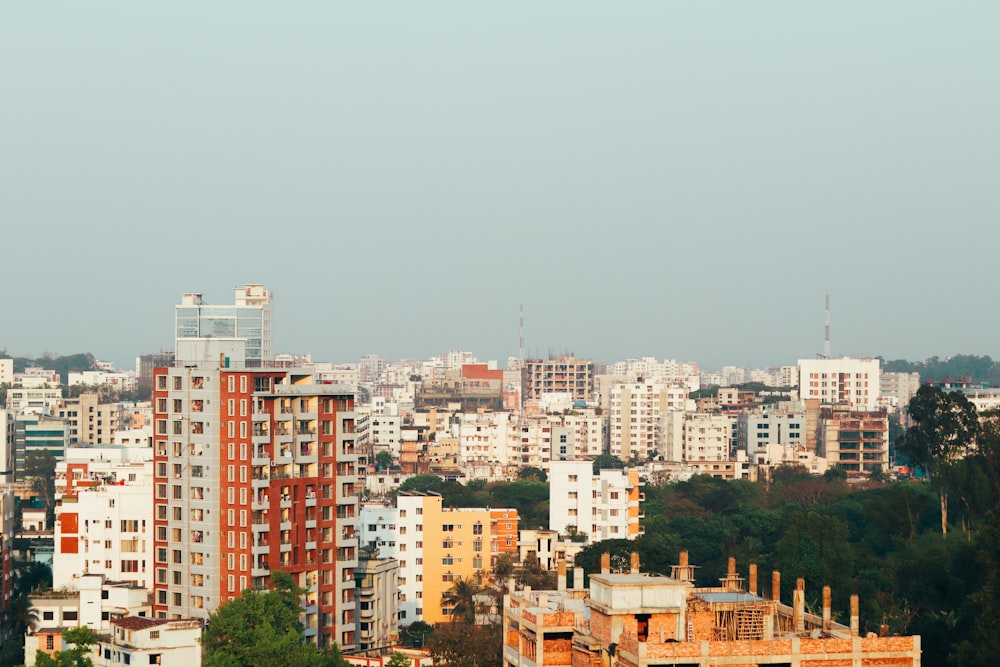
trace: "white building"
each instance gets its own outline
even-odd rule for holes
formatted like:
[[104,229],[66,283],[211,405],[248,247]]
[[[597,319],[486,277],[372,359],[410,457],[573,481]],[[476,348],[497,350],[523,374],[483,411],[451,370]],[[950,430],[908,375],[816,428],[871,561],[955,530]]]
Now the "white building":
[[659,427],[661,415],[670,410],[691,410],[694,406],[688,398],[687,386],[646,380],[642,382],[616,384],[611,386],[609,392],[608,432],[609,436],[609,453],[623,460],[647,460],[656,455],[659,445]]
[[175,307],[175,359],[181,361],[190,358],[192,351],[198,347],[200,341],[208,343],[211,338],[224,341],[242,340],[245,358],[249,365],[274,358],[273,324],[273,294],[258,283],[234,288],[234,305],[210,305],[205,303],[201,293],[186,293],[182,295],[181,303]]
[[900,409],[907,409],[909,402],[919,389],[921,385],[920,373],[915,372],[911,373],[893,372],[882,372],[880,382],[880,391],[881,397],[894,399],[895,406]]
[[880,393],[880,363],[878,359],[857,359],[846,357],[833,359],[804,359],[798,361],[800,399],[817,399],[823,404],[845,404],[853,410],[872,411],[878,409],[878,401]]
[[113,619],[128,616],[151,616],[150,592],[143,588],[121,583],[108,581],[101,575],[90,574],[79,577],[77,594],[58,591],[31,596],[30,603],[35,619],[30,625],[25,637],[25,665],[30,667],[34,664],[38,649],[50,654],[63,648],[61,634],[63,628],[86,627],[97,633],[108,632]]
[[549,529],[563,533],[585,533],[589,544],[607,539],[633,539],[642,533],[639,523],[640,515],[639,479],[637,470],[613,469],[600,470],[598,475],[593,475],[593,462],[584,460],[572,461],[551,461],[549,472],[550,496]]
[[746,452],[749,459],[756,464],[771,464],[777,458],[778,462],[789,460],[788,456],[781,451],[787,449],[794,453],[806,449],[806,415],[803,407],[799,409],[785,408],[760,408],[750,411],[744,411],[739,414],[738,439],[737,448],[741,451]]
[[687,413],[673,410],[664,413],[661,419],[661,428],[663,435],[661,454],[666,461],[682,462],[687,463],[729,461],[732,438],[732,428],[729,416],[722,414],[696,413]]
[[97,655],[93,661],[95,667],[117,667],[125,665],[156,665],[172,667],[200,667],[202,656],[201,638],[202,622],[198,619],[185,619],[171,620],[132,616],[111,620],[111,634],[103,638],[97,648]]
[[60,461],[57,465],[57,494],[62,493],[56,508],[55,549],[53,560],[53,585],[55,589],[77,590],[82,575],[102,575],[108,580],[124,582],[152,590],[153,581],[153,462],[116,464],[105,460],[91,460],[86,462]]
[[83,385],[88,386],[108,386],[125,391],[132,391],[137,388],[138,376],[134,371],[117,372],[97,371],[69,372],[67,378],[67,386]]
[[14,381],[14,360],[11,358],[0,358],[0,384],[12,385]]

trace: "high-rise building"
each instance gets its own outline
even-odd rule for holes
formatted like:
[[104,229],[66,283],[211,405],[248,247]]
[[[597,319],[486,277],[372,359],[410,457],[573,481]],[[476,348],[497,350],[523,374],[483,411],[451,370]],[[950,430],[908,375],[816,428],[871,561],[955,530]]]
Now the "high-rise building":
[[[175,358],[179,361],[190,361],[202,359],[207,356],[218,356],[219,352],[227,352],[232,348],[224,346],[226,342],[242,341],[242,356],[248,365],[260,367],[260,363],[274,358],[273,334],[273,294],[259,284],[250,284],[235,288],[234,305],[210,305],[205,303],[201,293],[186,293],[182,295],[181,303],[175,307]],[[212,340],[222,345],[212,345]]]
[[348,387],[316,383],[308,370],[264,368],[228,368],[218,360],[156,369],[154,383],[154,614],[160,618],[205,618],[221,604],[240,595],[243,590],[265,588],[274,569],[285,571],[305,590],[304,622],[306,638],[324,648],[336,642],[345,649],[355,646],[354,569],[357,565],[358,482],[356,472],[354,394]]

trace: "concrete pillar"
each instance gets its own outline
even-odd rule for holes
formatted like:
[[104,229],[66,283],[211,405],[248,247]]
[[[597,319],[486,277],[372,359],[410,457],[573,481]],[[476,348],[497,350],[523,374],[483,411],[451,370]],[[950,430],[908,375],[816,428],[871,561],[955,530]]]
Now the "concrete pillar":
[[561,559],[557,563],[557,590],[562,591],[566,591],[567,577],[567,573],[565,560]]
[[606,574],[610,573],[610,554],[606,552],[601,554],[601,573]]
[[831,590],[830,586],[824,586],[822,592],[822,628],[825,633],[829,633],[831,628]]
[[771,599],[776,602],[780,602],[780,573],[777,569],[772,572]]
[[755,563],[751,563],[749,566],[748,592],[753,595],[757,595],[757,587],[758,583],[757,578],[758,577],[757,566]]
[[679,555],[679,565],[683,567],[689,565],[689,559],[688,561],[689,556],[687,550],[682,550]]
[[800,633],[804,632],[804,589],[796,588],[793,592],[793,625],[795,633]]
[[573,585],[574,589],[579,590],[584,590],[584,571],[582,567],[578,566],[573,568]]
[[640,562],[639,555],[637,551],[633,551],[631,554],[630,563],[630,573],[634,574],[638,574],[640,571]]
[[729,577],[734,577],[736,574],[736,561],[735,557],[731,556],[728,559],[728,566],[727,573]]
[[859,634],[859,599],[858,595],[852,595],[850,598],[850,632],[852,637],[857,637]]

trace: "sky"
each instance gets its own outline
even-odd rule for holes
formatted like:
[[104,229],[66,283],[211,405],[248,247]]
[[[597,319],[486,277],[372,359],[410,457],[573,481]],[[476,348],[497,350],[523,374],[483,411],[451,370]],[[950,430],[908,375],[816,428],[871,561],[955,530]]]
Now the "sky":
[[823,352],[825,295],[830,294],[832,353],[913,359],[964,353],[1000,357],[994,264],[1000,233],[1000,169],[999,2],[798,2],[430,2],[171,2],[5,3],[0,11],[0,347],[17,356],[87,352],[129,368],[137,354],[173,348],[173,310],[183,292],[202,292],[209,303],[232,303],[233,286],[261,282],[275,294],[276,348],[326,361],[355,361],[366,352],[416,360],[456,348],[501,361],[518,354],[518,311],[524,305],[527,354],[567,353],[607,361],[646,355],[696,361],[703,367],[785,365]]

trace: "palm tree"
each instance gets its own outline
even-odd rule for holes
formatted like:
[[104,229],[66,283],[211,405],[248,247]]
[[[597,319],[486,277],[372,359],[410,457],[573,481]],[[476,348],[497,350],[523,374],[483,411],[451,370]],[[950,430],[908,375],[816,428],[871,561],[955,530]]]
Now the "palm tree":
[[469,580],[457,579],[451,589],[442,595],[442,606],[451,609],[451,619],[454,623],[458,618],[462,622],[469,625],[476,625],[476,609],[475,598],[480,592],[479,587]]

